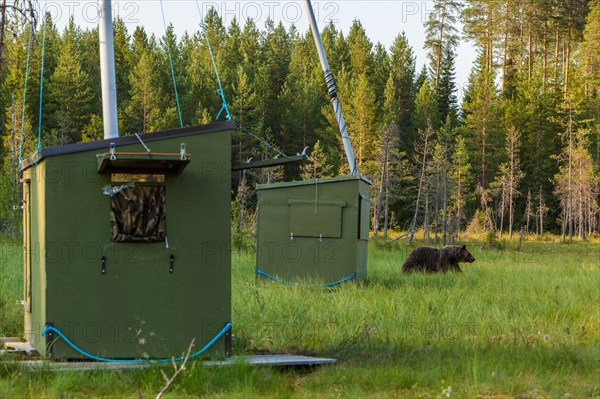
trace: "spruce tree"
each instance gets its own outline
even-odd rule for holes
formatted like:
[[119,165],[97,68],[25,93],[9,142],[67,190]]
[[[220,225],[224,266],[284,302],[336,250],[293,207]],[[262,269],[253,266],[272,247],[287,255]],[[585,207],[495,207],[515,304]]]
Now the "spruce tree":
[[415,91],[414,86],[416,75],[416,58],[404,32],[396,37],[390,49],[391,67],[391,72],[394,78],[394,82],[398,107],[397,114],[398,125],[405,149],[411,149],[415,138],[415,134],[411,127],[411,118],[414,107]]
[[[52,118],[47,121],[46,128],[54,131],[52,136],[48,135],[49,145],[61,145],[80,142],[82,129],[89,123],[92,99],[89,83],[89,76],[82,67],[81,46],[80,48],[81,31],[75,24],[72,17],[63,35],[62,44],[57,66],[50,77],[48,83],[47,102],[45,106],[52,112]],[[49,138],[54,136],[54,140]]]

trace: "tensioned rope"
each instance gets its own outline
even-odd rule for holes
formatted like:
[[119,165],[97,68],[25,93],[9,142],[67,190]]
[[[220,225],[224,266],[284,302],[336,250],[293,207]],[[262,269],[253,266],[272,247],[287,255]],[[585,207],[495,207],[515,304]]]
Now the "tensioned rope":
[[20,165],[23,160],[23,146],[24,140],[23,140],[25,121],[25,114],[27,95],[27,90],[29,75],[29,69],[32,43],[33,39],[33,26],[30,26],[30,32],[27,50],[27,57],[24,82],[23,97],[21,120],[20,134],[19,151],[18,159],[19,163],[19,168],[21,167]]
[[339,285],[343,283],[351,280],[357,277],[356,272],[340,280],[328,283],[322,285],[318,285],[302,284],[283,280],[269,274],[258,268],[256,268],[256,273],[277,282],[287,285],[303,287],[333,287]]
[[222,105],[220,110],[215,119],[218,120],[224,110],[226,113],[226,119],[231,121],[231,116],[229,108],[225,97],[223,88],[222,84],[218,70],[210,41],[206,27],[206,24],[204,23],[202,14],[198,0],[196,0],[196,4],[200,18],[200,25],[202,29],[202,33],[205,38],[213,66],[219,87],[217,91],[222,101]]
[[[177,357],[152,360],[154,359],[113,359],[96,356],[89,353],[80,348],[76,345],[61,331],[57,328],[51,325],[46,325],[42,333],[43,338],[48,333],[55,333],[66,342],[69,346],[82,355],[93,360],[104,362],[117,363],[144,363],[148,362],[163,363],[175,361],[182,361],[187,357]],[[200,350],[191,354],[186,358],[193,358],[199,356],[207,350],[219,339],[232,328],[232,323],[228,322],[220,332],[214,337]]]
[[[203,17],[199,2],[198,0],[195,1],[200,20],[201,32],[203,35],[207,44],[213,67],[217,80],[219,88],[217,92],[223,102],[220,110],[215,119],[217,121],[225,110],[227,120],[231,120],[232,118],[225,95],[215,59],[210,40]],[[281,156],[286,157],[288,156],[276,148],[267,141],[246,128],[243,128],[240,124],[236,123],[237,128],[243,132],[251,136],[276,153]]]
[[272,150],[281,156],[286,157],[288,156],[282,152],[272,145],[267,141],[259,136],[253,133],[236,122],[236,127],[240,130],[246,133],[262,143],[263,144],[268,148]]
[[160,0],[160,4],[163,22],[165,33],[165,39],[169,60],[174,88],[177,108],[180,124],[182,128],[184,127],[179,99],[173,62],[171,51],[170,47],[169,38],[165,16],[162,0]]

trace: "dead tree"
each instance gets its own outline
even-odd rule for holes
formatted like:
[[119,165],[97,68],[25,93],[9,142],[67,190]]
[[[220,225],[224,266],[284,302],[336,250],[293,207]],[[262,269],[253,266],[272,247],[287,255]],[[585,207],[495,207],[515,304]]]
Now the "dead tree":
[[419,213],[421,197],[426,186],[426,175],[430,152],[431,140],[433,133],[433,128],[430,121],[426,128],[419,131],[423,144],[420,146],[416,146],[421,148],[421,155],[419,169],[420,167],[417,195],[414,214],[409,230],[409,240],[408,245],[412,244],[414,236]]

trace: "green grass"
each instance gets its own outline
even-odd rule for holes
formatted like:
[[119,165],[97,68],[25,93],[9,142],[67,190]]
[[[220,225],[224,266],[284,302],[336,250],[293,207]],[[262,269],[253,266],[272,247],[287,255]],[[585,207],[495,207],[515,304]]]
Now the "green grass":
[[[401,243],[385,246],[373,242],[370,247],[368,280],[363,285],[347,284],[335,289],[292,287],[274,283],[255,283],[253,255],[233,254],[233,317],[236,353],[291,353],[335,357],[339,364],[310,370],[252,368],[242,364],[227,368],[205,368],[193,361],[172,387],[167,397],[316,397],[320,398],[341,397],[520,397],[525,398],[600,397],[600,246],[599,242],[566,244],[550,241],[544,242],[526,241],[521,252],[516,252],[516,242],[498,242],[491,247],[481,242],[470,242],[469,248],[478,261],[471,265],[463,265],[463,274],[428,275],[422,274],[402,275],[399,270],[409,250]],[[13,365],[0,366],[0,397],[84,397],[136,397],[136,384],[145,397],[154,397],[162,385],[159,367],[127,372],[75,372],[25,371]],[[4,244],[0,298],[2,314],[2,335],[20,335],[22,328],[20,309],[16,302],[22,295],[20,253],[13,244]]]

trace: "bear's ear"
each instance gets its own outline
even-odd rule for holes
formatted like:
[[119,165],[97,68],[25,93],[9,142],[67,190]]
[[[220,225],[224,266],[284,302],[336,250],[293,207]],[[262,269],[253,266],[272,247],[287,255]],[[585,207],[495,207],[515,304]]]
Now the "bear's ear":
[[462,247],[463,250],[466,250],[466,245],[463,244]]

